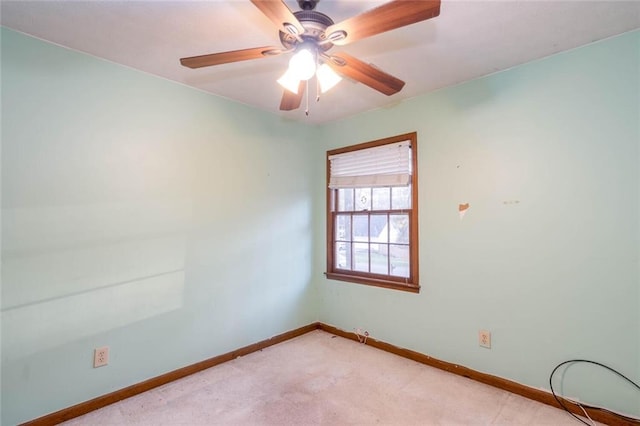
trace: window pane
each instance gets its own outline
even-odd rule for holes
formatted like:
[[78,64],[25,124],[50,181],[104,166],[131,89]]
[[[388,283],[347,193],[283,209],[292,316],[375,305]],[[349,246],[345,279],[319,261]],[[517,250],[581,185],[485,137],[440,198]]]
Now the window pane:
[[351,244],[349,243],[340,242],[336,243],[335,258],[335,264],[337,268],[341,269],[350,270],[351,268]]
[[351,215],[340,214],[342,215],[337,215],[336,220],[335,233],[336,231],[335,240],[338,241],[351,241]]
[[348,189],[337,189],[338,194],[337,211],[353,211],[353,200],[354,190],[350,188]]
[[392,209],[411,209],[411,185],[404,187],[392,187]]
[[391,268],[390,275],[404,277],[409,277],[410,273],[409,262],[409,246],[401,245],[389,245],[390,254],[390,258]]
[[399,214],[397,215],[391,215],[389,220],[390,224],[390,242],[397,243],[409,244],[409,214]]
[[368,243],[354,243],[354,251],[353,255],[354,257],[354,261],[353,270],[358,271],[369,272],[369,247]]
[[371,188],[355,188],[355,203],[356,207],[355,210],[358,211],[367,210],[371,210]]
[[372,199],[372,206],[373,210],[390,210],[390,187],[384,187],[382,188],[373,188]]
[[371,272],[379,274],[389,275],[389,269],[388,244],[381,244],[373,243],[369,246],[371,246],[370,257],[371,255]]
[[368,215],[364,215],[353,215],[353,229],[352,240],[360,242],[369,242],[369,234]]
[[370,236],[371,242],[379,242],[388,243],[388,218],[387,214],[378,214],[370,216]]

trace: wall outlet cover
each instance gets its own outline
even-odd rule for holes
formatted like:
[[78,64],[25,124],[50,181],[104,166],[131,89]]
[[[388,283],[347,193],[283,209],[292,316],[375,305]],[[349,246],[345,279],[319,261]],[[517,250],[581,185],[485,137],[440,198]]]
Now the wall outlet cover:
[[482,347],[490,349],[491,347],[491,334],[489,331],[485,330],[480,330],[479,333],[479,345]]
[[93,363],[94,368],[105,366],[108,364],[109,358],[109,347],[105,346],[105,347],[96,348],[94,351],[94,365]]

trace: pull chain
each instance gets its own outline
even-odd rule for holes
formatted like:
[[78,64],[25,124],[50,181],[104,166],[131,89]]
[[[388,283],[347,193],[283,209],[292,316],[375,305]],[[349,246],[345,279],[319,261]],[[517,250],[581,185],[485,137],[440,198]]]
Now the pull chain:
[[305,88],[306,106],[305,113],[308,118],[309,115],[309,90],[308,85],[307,83]]

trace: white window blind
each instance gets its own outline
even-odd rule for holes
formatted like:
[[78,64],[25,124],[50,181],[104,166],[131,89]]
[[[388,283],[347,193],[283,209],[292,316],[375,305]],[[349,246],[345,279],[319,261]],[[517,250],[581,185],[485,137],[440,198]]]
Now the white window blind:
[[330,171],[329,188],[333,189],[346,188],[371,187],[404,186],[409,185],[411,178],[411,144],[409,140],[370,148],[342,153],[329,156],[330,164]]

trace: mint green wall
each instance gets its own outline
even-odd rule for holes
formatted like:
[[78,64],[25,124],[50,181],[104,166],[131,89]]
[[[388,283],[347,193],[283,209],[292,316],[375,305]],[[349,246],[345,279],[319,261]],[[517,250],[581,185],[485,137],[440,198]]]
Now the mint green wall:
[[[536,387],[548,388],[548,376],[555,365],[570,358],[584,358],[606,363],[640,382],[640,182],[640,32],[634,32],[404,102],[392,109],[377,110],[325,126],[321,135],[327,149],[414,131],[418,131],[419,165],[420,251],[421,293],[414,294],[326,280],[320,276],[325,267],[324,256],[317,256],[314,272],[319,290],[321,320],[349,331],[361,326],[374,337],[445,360]],[[640,397],[631,386],[592,367],[575,366],[565,375],[564,394],[640,416]],[[492,331],[492,350],[478,347],[477,334],[479,329]],[[459,202],[471,204],[463,221],[456,210]],[[317,236],[325,231],[325,217],[316,217]],[[325,199],[321,181],[317,185],[317,200]],[[320,238],[315,246],[321,254],[325,244]]]
[[[312,187],[317,176],[308,173],[312,161],[306,127],[180,85],[58,47],[2,29],[2,425],[25,421],[195,362],[253,343],[317,320],[311,281],[312,249]],[[110,346],[110,366],[92,369],[93,347]]]

